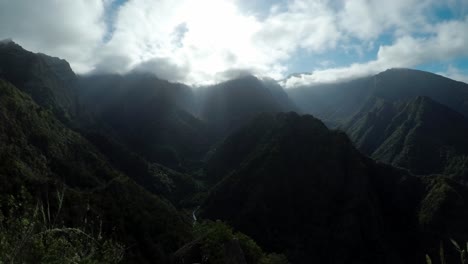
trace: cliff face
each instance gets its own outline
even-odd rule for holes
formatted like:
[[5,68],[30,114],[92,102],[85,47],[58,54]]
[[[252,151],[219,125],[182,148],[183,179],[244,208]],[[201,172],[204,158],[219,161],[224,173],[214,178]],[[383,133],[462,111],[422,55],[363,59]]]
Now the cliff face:
[[0,43],[0,78],[4,79],[32,97],[36,103],[45,108],[50,109],[62,120],[68,120],[74,117],[78,114],[78,107],[76,85],[76,77],[69,65],[65,60],[41,54],[33,53],[25,50],[20,46],[13,42]]

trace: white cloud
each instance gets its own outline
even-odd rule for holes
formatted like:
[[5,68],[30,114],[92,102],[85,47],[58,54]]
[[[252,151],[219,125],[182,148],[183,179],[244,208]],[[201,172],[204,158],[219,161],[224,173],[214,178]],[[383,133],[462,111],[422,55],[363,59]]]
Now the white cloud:
[[[254,74],[280,78],[287,73],[286,63],[298,49],[305,49],[311,52],[322,52],[336,47],[340,34],[335,24],[333,11],[327,6],[327,2],[296,0],[286,5],[284,10],[275,8],[262,20],[246,12],[242,13],[238,6],[238,0],[131,0],[122,5],[113,18],[112,34],[108,42],[102,43],[107,33],[105,6],[109,7],[113,0],[91,1],[62,1],[46,0],[40,3],[23,0],[15,1],[0,0],[0,10],[4,11],[1,17],[4,27],[0,29],[0,37],[10,37],[28,49],[62,57],[70,61],[73,68],[79,72],[85,72],[92,69],[99,72],[126,72],[135,68],[152,70],[161,75],[162,66],[157,68],[154,62],[161,58],[175,69],[190,69],[186,74],[178,74],[179,80],[191,83],[211,82],[231,69],[247,69]],[[27,23],[20,23],[24,17],[31,18]],[[152,61],[153,67],[148,67],[148,61]],[[55,15],[49,15],[53,10]],[[144,63],[144,67],[137,66]]]
[[189,74],[190,70],[187,66],[183,66],[177,65],[172,63],[170,58],[154,58],[143,62],[137,65],[132,71],[139,72],[151,72],[156,74],[159,78],[164,79],[170,81],[177,81],[186,79],[187,75]]
[[285,12],[275,13],[270,16],[262,23],[262,27],[256,37],[257,41],[261,43],[269,50],[278,51],[287,58],[300,47],[311,52],[322,52],[336,47],[337,43],[340,39],[341,35],[337,27],[333,10],[329,7],[325,1],[311,1],[297,0],[290,3]]
[[23,0],[0,0],[0,39],[6,38],[10,38],[19,43],[25,48],[37,52],[41,52],[65,58],[71,62],[75,70],[84,71],[90,68],[94,54],[99,46],[106,29],[103,19],[104,9],[104,2],[93,0],[65,1],[49,0],[34,1]]
[[444,72],[439,72],[438,74],[445,76],[454,80],[455,80],[467,83],[468,85],[468,71],[463,71],[459,69],[452,65],[449,65],[446,71]]
[[[260,52],[252,42],[253,36],[259,27],[259,22],[253,17],[240,14],[233,1],[206,0],[196,1],[183,0],[179,1],[160,0],[162,1],[134,0],[121,7],[116,23],[113,37],[103,48],[103,52],[106,56],[117,55],[128,58],[128,64],[121,68],[124,72],[143,62],[156,58],[168,58],[171,64],[180,68],[189,68],[190,72],[180,81],[199,83],[214,77],[216,73],[231,68],[241,68],[252,65],[265,66],[265,57],[256,55]],[[102,57],[101,65],[106,65],[107,57]],[[271,70],[270,66],[263,69],[259,66],[259,70]]]
[[416,31],[420,33],[430,30],[427,13],[433,5],[437,2],[433,0],[394,0],[390,1],[372,0],[355,0],[351,1],[345,1],[343,9],[338,14],[340,27],[351,36],[360,39],[365,40],[376,39],[384,32],[390,30],[396,30],[399,35],[407,34]]
[[[357,55],[356,59],[362,59],[375,46],[382,34],[390,36],[394,43],[380,46],[375,60],[343,66],[335,62],[316,62],[322,69],[301,69],[313,71],[311,76],[291,78],[286,82],[286,86],[337,81],[374,73],[390,67],[410,67],[433,61],[441,61],[460,56],[467,56],[467,20],[459,14],[466,15],[467,5],[461,0],[449,0],[445,3],[435,0],[394,0],[390,1],[370,0],[294,0],[278,2],[265,8],[260,16],[258,10],[270,2],[263,0],[254,5],[245,3],[248,0],[129,0],[109,14],[109,9],[115,6],[115,0],[45,0],[39,1],[17,0],[0,0],[0,38],[12,38],[27,49],[65,58],[78,73],[90,71],[124,73],[135,69],[153,72],[163,78],[195,84],[202,84],[216,81],[240,72],[247,72],[279,79],[288,74],[291,59],[299,54],[318,55],[342,50]],[[452,20],[443,22],[434,19],[431,9],[444,4],[459,15]],[[257,11],[248,12],[248,6],[255,6]]]
[[[193,83],[201,83],[215,81],[231,69],[247,69],[254,74],[280,78],[287,73],[286,61],[299,49],[304,49],[310,52],[322,52],[335,48],[340,38],[333,12],[326,2],[297,0],[291,2],[282,10],[272,9],[272,13],[262,20],[251,15],[241,13],[235,1],[203,0],[157,1],[157,6],[154,1],[136,0],[121,8],[113,38],[104,48],[109,54],[121,54],[130,57],[130,64],[123,69],[131,68],[153,56],[171,58],[172,64],[191,69],[182,81]],[[173,40],[174,32],[179,25],[184,25],[184,33],[175,46]]]
[[426,63],[437,62],[446,62],[458,57],[468,57],[468,16],[462,21],[454,21],[442,22],[434,26],[433,35],[422,37],[413,37],[408,35],[400,37],[391,45],[380,46],[376,59],[365,63],[356,63],[349,66],[332,68],[315,71],[309,75],[294,76],[282,82],[285,87],[293,87],[303,85],[310,85],[342,81],[373,74],[380,72],[389,68],[400,67],[412,67]]

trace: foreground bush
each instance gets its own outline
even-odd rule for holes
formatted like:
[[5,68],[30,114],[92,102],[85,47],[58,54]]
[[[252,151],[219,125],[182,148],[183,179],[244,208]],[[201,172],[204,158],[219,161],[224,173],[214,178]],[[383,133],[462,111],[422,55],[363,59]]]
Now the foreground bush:
[[23,190],[18,198],[11,195],[0,197],[0,264],[7,263],[88,263],[118,263],[123,259],[124,247],[118,243],[104,238],[101,233],[102,225],[97,229],[87,224],[87,219],[83,220],[83,225],[79,227],[70,227],[59,225],[58,221],[63,202],[64,192],[57,192],[57,198],[58,208],[56,212],[51,212],[49,202],[43,203],[39,201],[33,206],[31,197]]

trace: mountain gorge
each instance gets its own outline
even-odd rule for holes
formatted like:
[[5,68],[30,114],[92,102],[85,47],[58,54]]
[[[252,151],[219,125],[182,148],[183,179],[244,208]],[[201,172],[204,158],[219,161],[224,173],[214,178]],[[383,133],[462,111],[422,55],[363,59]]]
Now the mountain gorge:
[[[419,250],[426,248],[443,237],[467,234],[464,224],[451,225],[450,216],[457,215],[457,221],[465,217],[467,188],[443,178],[432,177],[418,178],[404,171],[374,162],[357,151],[343,132],[328,130],[322,122],[310,116],[300,116],[294,113],[282,114],[260,116],[247,126],[227,139],[214,155],[215,171],[223,173],[222,180],[214,187],[202,208],[203,216],[222,219],[251,236],[268,249],[275,251],[284,250],[293,263],[419,263],[425,253]],[[429,202],[436,202],[442,206],[430,207]]]
[[[357,147],[365,153],[376,159],[402,167],[407,168],[413,172],[419,174],[437,173],[442,174],[452,174],[448,171],[452,164],[464,160],[468,149],[468,142],[466,138],[468,131],[468,119],[457,112],[426,97],[416,97],[416,98],[391,104],[386,101],[376,101],[376,105],[363,109],[342,128],[349,133],[351,139],[355,142]],[[454,175],[460,177],[464,175]]]
[[280,86],[270,80],[263,81],[251,75],[242,77],[209,87],[199,91],[200,103],[200,115],[213,130],[223,135],[231,133],[249,121],[257,115],[264,112],[272,113],[297,110],[294,104]]
[[[427,254],[438,264],[441,242],[445,250],[444,256],[451,263],[459,260],[458,252],[449,244],[450,238],[463,243],[468,240],[468,138],[468,85],[425,72],[403,69],[395,69],[349,82],[284,90],[275,80],[249,75],[205,87],[191,87],[184,84],[168,82],[148,73],[76,75],[65,60],[27,51],[13,42],[1,42],[0,48],[0,227],[0,262],[18,259],[24,263],[61,263],[50,261],[66,248],[81,256],[70,232],[80,231],[95,241],[85,240],[82,260],[87,258],[94,263],[117,263],[106,257],[110,254],[123,263],[260,263],[265,264],[308,263],[424,263]],[[98,243],[97,249],[86,249],[92,243]]]
[[[189,228],[180,214],[169,204],[136,184],[109,164],[106,157],[84,138],[64,125],[49,111],[36,104],[31,98],[9,83],[0,81],[1,94],[1,156],[0,173],[2,194],[19,196],[23,187],[33,197],[58,211],[57,201],[44,198],[58,190],[66,191],[65,202],[67,206],[62,210],[60,218],[55,221],[73,225],[78,224],[87,215],[91,214],[93,218],[100,218],[106,228],[103,232],[109,235],[113,234],[120,240],[136,244],[138,249],[128,255],[129,260],[142,261],[150,256],[160,261],[167,261],[168,257],[165,253],[177,249],[177,245],[182,245],[190,233]],[[168,244],[158,245],[146,239],[148,235],[156,239],[167,239]],[[2,196],[2,209],[6,205],[4,196]],[[139,229],[133,227],[138,221]],[[35,200],[27,202],[35,204]],[[158,230],[152,227],[159,226]]]
[[468,84],[456,81],[431,73],[409,69],[388,69],[376,75],[339,83],[318,85],[310,87],[306,86],[286,90],[291,99],[305,112],[316,116],[332,124],[338,125],[343,123],[352,118],[365,104],[377,98],[392,102],[411,99],[418,96],[425,96],[462,114],[468,117]]
[[112,135],[118,140],[124,142],[129,149],[145,157],[148,161],[157,162],[176,169],[188,166],[192,163],[207,150],[208,143],[205,125],[201,120],[192,115],[195,105],[195,99],[190,87],[179,84],[174,84],[158,79],[153,76],[142,74],[131,74],[126,76],[108,75],[82,77],[79,82],[80,86],[80,100],[83,106],[89,113],[90,118],[83,118],[87,123],[85,128],[94,132]]
[[391,69],[374,76],[342,83],[326,85],[315,87],[305,87],[287,90],[291,98],[295,98],[304,111],[321,118],[331,127],[338,127],[348,134],[359,150],[368,155],[378,160],[408,169],[417,174],[446,173],[462,180],[466,172],[466,153],[467,149],[465,139],[468,112],[466,108],[468,100],[468,84],[457,82],[435,74],[409,69]]

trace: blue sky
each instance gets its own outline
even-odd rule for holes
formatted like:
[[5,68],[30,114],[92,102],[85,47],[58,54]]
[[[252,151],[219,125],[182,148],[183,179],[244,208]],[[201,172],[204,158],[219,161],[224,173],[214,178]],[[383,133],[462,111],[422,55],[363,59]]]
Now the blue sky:
[[67,59],[77,73],[102,72],[123,73],[133,70],[152,72],[162,78],[197,85],[222,81],[247,72],[260,76],[266,76],[282,80],[291,73],[308,72],[312,74],[289,78],[281,83],[287,87],[293,87],[298,85],[340,81],[377,73],[391,67],[406,67],[430,71],[468,83],[468,0],[394,0],[390,1],[372,0],[198,0],[46,0],[38,1],[18,0],[14,1],[0,0],[0,38],[11,38],[27,49]]

